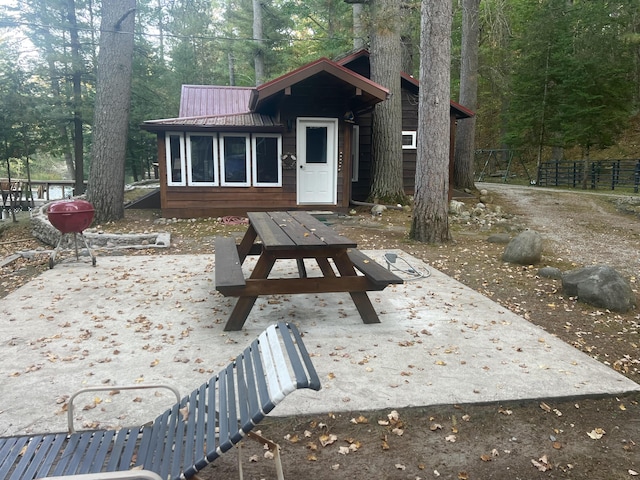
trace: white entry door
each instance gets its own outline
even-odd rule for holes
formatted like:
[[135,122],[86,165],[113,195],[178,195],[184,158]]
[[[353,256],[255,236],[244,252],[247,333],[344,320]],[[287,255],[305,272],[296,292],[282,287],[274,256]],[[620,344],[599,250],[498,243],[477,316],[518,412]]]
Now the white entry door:
[[337,168],[338,146],[338,120],[322,118],[298,118],[297,123],[297,198],[298,204],[335,204],[337,200]]

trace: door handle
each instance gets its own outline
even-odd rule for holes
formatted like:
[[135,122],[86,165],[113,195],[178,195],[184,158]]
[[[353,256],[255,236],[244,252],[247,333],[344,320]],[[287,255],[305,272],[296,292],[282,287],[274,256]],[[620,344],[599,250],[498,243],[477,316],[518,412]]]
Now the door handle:
[[301,164],[299,167],[300,169],[304,169],[304,165]]

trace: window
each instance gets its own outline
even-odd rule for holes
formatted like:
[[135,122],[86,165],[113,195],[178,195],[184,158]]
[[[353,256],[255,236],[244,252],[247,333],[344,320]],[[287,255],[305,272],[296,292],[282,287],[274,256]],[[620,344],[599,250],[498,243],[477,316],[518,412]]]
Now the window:
[[306,126],[306,163],[327,163],[327,154],[328,132],[327,127]]
[[282,143],[280,135],[272,134],[258,134],[253,136],[252,141],[252,149],[253,153],[252,158],[253,182],[254,186],[281,186],[282,182],[281,172],[282,172],[281,160],[282,154]]
[[261,133],[256,134],[240,133],[193,133],[167,132],[165,137],[167,181],[167,186],[282,186],[282,138],[281,134]]
[[193,185],[208,186],[212,186],[217,185],[218,181],[217,154],[217,138],[213,135],[187,134],[187,161],[188,183]]
[[168,133],[166,137],[166,148],[167,182],[167,186],[182,186],[186,185],[184,157],[185,159],[185,149],[184,138],[181,133]]
[[222,180],[221,184],[227,186],[250,186],[249,169],[249,136],[242,134],[221,135],[221,164]]
[[402,149],[416,149],[417,147],[416,135],[417,135],[416,131],[402,131]]

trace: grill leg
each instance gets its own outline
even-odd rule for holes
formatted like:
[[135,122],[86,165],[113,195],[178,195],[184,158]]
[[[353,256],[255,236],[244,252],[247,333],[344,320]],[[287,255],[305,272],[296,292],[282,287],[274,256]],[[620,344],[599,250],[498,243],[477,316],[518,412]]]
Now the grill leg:
[[89,255],[92,261],[92,265],[95,266],[96,266],[96,259],[88,245],[86,238],[83,233],[84,232],[80,232],[80,235],[84,243],[85,248],[86,248]]
[[74,245],[76,258],[77,262],[79,259],[78,249],[77,240],[77,233],[75,232],[73,232],[74,241]]
[[52,270],[55,264],[55,259],[60,247],[60,245],[64,236],[65,235],[61,233],[61,234],[58,240],[57,244],[52,253],[49,260],[49,268]]

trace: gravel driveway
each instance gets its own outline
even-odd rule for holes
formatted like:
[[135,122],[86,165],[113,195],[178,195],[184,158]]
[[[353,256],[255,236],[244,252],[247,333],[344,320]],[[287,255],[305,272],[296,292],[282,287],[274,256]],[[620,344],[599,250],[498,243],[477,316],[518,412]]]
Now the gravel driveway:
[[[530,227],[538,231],[547,242],[545,246],[545,255],[573,262],[580,266],[595,264],[605,264],[613,267],[626,277],[637,278],[640,267],[640,196],[607,194],[578,190],[563,190],[535,187],[488,183],[476,183],[477,189],[485,189],[492,194],[499,195],[504,203],[513,205],[512,212],[523,216]],[[619,205],[627,205],[627,213],[623,212]],[[636,214],[629,212],[635,204]]]

